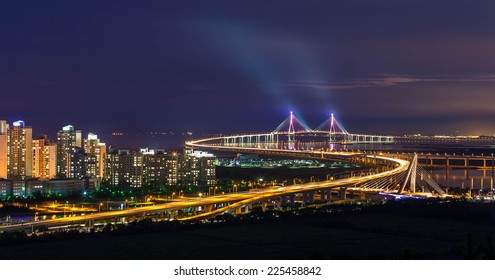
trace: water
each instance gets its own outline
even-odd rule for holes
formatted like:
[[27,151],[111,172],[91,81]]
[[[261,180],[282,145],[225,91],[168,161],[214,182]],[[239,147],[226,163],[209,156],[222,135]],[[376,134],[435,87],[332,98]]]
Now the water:
[[431,169],[433,170],[428,170],[428,172],[436,182],[443,186],[459,188],[463,189],[488,190],[493,189],[494,179],[494,175],[491,169]]
[[324,150],[332,148],[335,150],[374,151],[399,152],[435,153],[464,154],[472,154],[479,155],[483,154],[487,155],[495,152],[495,145],[491,144],[484,144],[462,143],[463,142],[455,143],[446,143],[424,142],[408,143],[398,142],[386,144],[346,144],[348,145],[340,144],[330,144],[327,142],[310,142],[308,143],[296,143],[296,148],[299,149],[325,149]]

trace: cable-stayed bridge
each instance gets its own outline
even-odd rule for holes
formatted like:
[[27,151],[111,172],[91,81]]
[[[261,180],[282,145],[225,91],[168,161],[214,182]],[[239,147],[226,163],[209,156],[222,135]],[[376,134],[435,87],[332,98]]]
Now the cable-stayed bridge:
[[[320,182],[312,182],[287,186],[275,186],[265,189],[202,197],[178,199],[165,203],[137,208],[97,213],[81,216],[67,217],[9,225],[0,227],[0,231],[17,230],[33,230],[40,227],[49,228],[53,227],[70,229],[77,228],[88,228],[109,223],[120,224],[133,220],[149,217],[156,219],[197,219],[206,218],[224,213],[245,213],[250,211],[253,207],[260,206],[264,209],[269,206],[277,208],[292,207],[298,199],[303,205],[317,203],[329,203],[335,200],[344,200],[353,193],[380,192],[393,195],[399,198],[423,195],[445,195],[443,191],[429,176],[426,172],[418,167],[416,156],[411,159],[397,154],[392,154],[329,152],[265,149],[238,147],[244,152],[261,152],[306,157],[321,157],[370,164],[378,167],[369,170],[349,173]],[[218,150],[239,151],[232,147],[224,146],[207,146]],[[202,147],[189,141],[188,145]],[[178,213],[190,213],[181,217]]]
[[[287,186],[278,186],[252,191],[183,199],[151,206],[92,214],[84,216],[67,217],[0,227],[0,231],[24,229],[32,229],[36,227],[64,226],[71,227],[90,227],[98,223],[125,223],[131,219],[144,218],[150,216],[162,219],[196,219],[205,218],[228,212],[243,213],[258,205],[265,208],[269,205],[282,208],[295,203],[297,198],[303,205],[317,203],[329,203],[335,199],[344,200],[353,193],[381,193],[400,197],[442,196],[446,194],[442,189],[418,163],[418,155],[388,154],[373,152],[346,152],[329,149],[304,149],[304,145],[296,145],[314,137],[325,137],[330,144],[354,142],[361,143],[393,143],[393,137],[385,136],[351,134],[332,116],[319,127],[313,131],[303,124],[292,113],[275,130],[269,133],[224,136],[188,141],[185,145],[193,148],[244,153],[251,153],[354,162],[371,168],[342,174],[329,178],[325,181],[304,183]],[[180,212],[189,212],[186,218],[178,216]]]
[[263,147],[278,148],[282,145],[285,145],[287,149],[298,149],[298,142],[304,142],[304,138],[309,137],[323,139],[331,145],[336,144],[389,144],[394,142],[394,136],[389,136],[349,133],[335,117],[333,114],[315,129],[312,129],[297,118],[292,111],[289,116],[276,127],[273,131],[265,133],[246,134],[234,135],[222,137],[225,146]]
[[[333,144],[366,143],[392,143],[395,139],[390,136],[355,134],[349,133],[336,119],[333,114],[325,122],[315,129],[311,129],[295,117],[292,111],[289,116],[273,131],[269,133],[233,135],[202,139],[186,142],[187,147],[242,153],[251,153],[345,161],[357,163],[375,167],[367,171],[353,172],[341,178],[329,178],[323,182],[315,182],[291,186],[286,188],[264,191],[243,200],[236,201],[219,208],[209,210],[187,219],[193,219],[215,215],[226,212],[238,211],[244,207],[248,208],[254,204],[260,204],[264,205],[275,198],[282,205],[294,202],[296,196],[302,196],[304,203],[312,203],[317,198],[321,201],[330,201],[333,193],[337,192],[338,198],[345,199],[348,192],[373,192],[393,195],[397,197],[412,196],[444,196],[445,192],[418,163],[418,155],[386,154],[371,152],[347,152],[337,151],[331,148]],[[316,138],[325,137],[331,149],[306,149],[304,145],[297,145],[301,142],[312,141]]]

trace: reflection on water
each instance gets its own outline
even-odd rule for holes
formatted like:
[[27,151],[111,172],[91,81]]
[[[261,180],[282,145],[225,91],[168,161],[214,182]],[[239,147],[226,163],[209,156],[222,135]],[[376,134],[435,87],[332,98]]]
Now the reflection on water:
[[428,172],[436,182],[443,186],[450,187],[454,187],[466,189],[478,189],[489,190],[493,189],[494,179],[494,171],[491,169],[435,169],[431,170],[428,170]]

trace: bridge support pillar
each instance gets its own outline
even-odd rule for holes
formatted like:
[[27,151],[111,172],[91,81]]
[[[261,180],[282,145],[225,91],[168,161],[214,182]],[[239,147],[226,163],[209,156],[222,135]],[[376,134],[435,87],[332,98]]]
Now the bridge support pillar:
[[305,206],[308,202],[308,193],[302,193],[303,203]]
[[293,206],[294,206],[295,202],[295,194],[292,194],[289,196],[290,200],[290,205]]
[[320,192],[321,200],[324,202],[330,202],[332,197],[332,193],[331,195],[332,190],[330,189],[322,189]]
[[266,201],[261,201],[261,203],[262,211],[265,212],[267,210],[268,202]]
[[345,187],[341,187],[340,190],[339,195],[341,199],[346,200],[346,192],[347,188]]
[[310,191],[309,194],[309,203],[313,204],[314,203],[315,191]]

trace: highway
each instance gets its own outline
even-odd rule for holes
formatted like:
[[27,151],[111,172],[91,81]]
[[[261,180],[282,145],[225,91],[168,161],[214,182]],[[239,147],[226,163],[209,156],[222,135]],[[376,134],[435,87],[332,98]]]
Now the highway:
[[[114,218],[145,215],[147,213],[154,213],[179,210],[191,207],[195,207],[207,205],[220,204],[236,202],[225,207],[195,216],[190,218],[200,218],[214,215],[233,210],[240,207],[265,199],[273,198],[291,194],[299,193],[303,191],[307,191],[353,185],[396,174],[405,171],[409,165],[409,161],[389,157],[372,155],[373,158],[379,158],[397,163],[397,167],[391,170],[375,174],[359,177],[353,177],[329,181],[309,183],[284,187],[257,190],[246,192],[235,193],[206,197],[199,197],[196,199],[187,199],[150,206],[128,209],[90,214],[82,216],[77,216],[30,222],[26,223],[9,225],[0,227],[0,231],[15,230],[45,226],[47,227],[61,225],[83,223],[93,220],[101,220]],[[345,153],[351,155],[353,153]]]
[[[309,183],[284,187],[281,187],[267,191],[261,191],[252,196],[222,208],[190,217],[185,218],[180,220],[187,220],[204,218],[220,214],[228,211],[232,211],[243,206],[261,201],[270,198],[299,193],[305,191],[313,191],[321,189],[336,188],[343,186],[351,186],[357,184],[361,184],[369,181],[387,176],[390,176],[404,171],[407,169],[409,162],[405,160],[394,159],[400,166],[392,170],[376,174],[359,177],[351,177],[332,181],[316,182]],[[381,157],[379,158],[385,159],[385,157]]]

